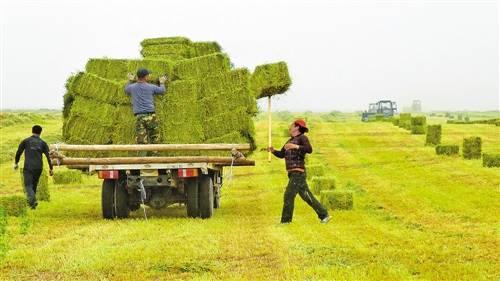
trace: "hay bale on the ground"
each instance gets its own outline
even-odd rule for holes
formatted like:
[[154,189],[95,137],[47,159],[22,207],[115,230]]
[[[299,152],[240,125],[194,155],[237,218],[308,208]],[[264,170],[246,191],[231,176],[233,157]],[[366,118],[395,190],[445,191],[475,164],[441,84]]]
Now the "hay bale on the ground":
[[58,184],[82,183],[82,175],[81,171],[77,170],[62,170],[54,173],[53,178],[54,184]]
[[326,190],[332,190],[336,188],[336,181],[335,177],[329,176],[313,176],[311,179],[311,189],[314,194],[320,194],[321,191]]
[[349,191],[327,190],[323,190],[325,191],[321,191],[321,198],[320,200],[324,207],[328,209],[337,210],[349,210],[353,208],[353,193]]
[[326,173],[325,165],[323,164],[310,164],[312,165],[308,165],[306,168],[307,179],[310,179],[315,176],[324,176]]
[[399,126],[399,120],[401,119],[397,118],[393,118],[392,120],[392,124],[395,126]]
[[410,130],[411,130],[411,114],[409,113],[401,113],[399,117],[399,119],[398,126],[405,129]]
[[424,116],[418,116],[414,117],[411,117],[411,133],[414,134],[425,134],[426,122],[426,117]]
[[25,214],[27,210],[27,201],[25,197],[21,195],[11,195],[9,196],[4,196],[0,197],[0,207],[4,210],[6,215],[11,216],[20,216]]
[[483,166],[486,167],[500,167],[500,154],[495,154],[483,153],[482,160],[483,158]]
[[435,148],[436,154],[441,155],[454,155],[458,154],[459,150],[459,146],[457,145],[437,145]]
[[427,126],[426,141],[426,145],[436,145],[440,144],[441,140],[441,134],[442,130],[441,129],[441,125],[429,125]]
[[462,148],[464,160],[465,159],[480,159],[481,157],[481,138],[479,137],[470,137],[468,138],[464,138],[463,143],[463,150]]
[[[45,201],[49,202],[50,200],[50,196],[48,178],[48,172],[44,169],[43,169],[37,186],[36,195],[37,200],[41,201]],[[24,169],[22,167],[20,170],[21,183],[23,187],[23,191],[24,189],[24,177],[23,173]]]
[[288,72],[287,64],[284,62],[279,62],[277,63],[265,64],[257,66],[254,71],[251,78],[251,84],[252,90],[257,98],[260,98],[274,95],[281,94],[288,90],[292,82]]

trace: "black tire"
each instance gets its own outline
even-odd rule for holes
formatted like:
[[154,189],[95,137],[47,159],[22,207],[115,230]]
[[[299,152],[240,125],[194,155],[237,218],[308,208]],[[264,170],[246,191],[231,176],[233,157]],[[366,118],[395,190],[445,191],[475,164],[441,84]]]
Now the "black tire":
[[195,218],[199,216],[198,188],[198,181],[195,179],[187,179],[185,183],[186,191],[187,195],[186,202],[187,216],[193,218]]
[[115,189],[116,181],[111,179],[105,179],[104,181],[103,179],[102,190],[101,198],[102,200],[102,210],[103,218],[106,219],[112,219],[115,217],[114,198]]
[[220,208],[220,187],[214,187],[214,209],[216,209]]
[[124,185],[119,182],[115,185],[114,196],[115,216],[118,218],[128,218],[130,214],[130,209],[128,205],[129,199],[129,195]]
[[200,217],[204,219],[209,218],[213,215],[214,205],[214,197],[213,182],[211,176],[202,175],[199,179],[199,199]]

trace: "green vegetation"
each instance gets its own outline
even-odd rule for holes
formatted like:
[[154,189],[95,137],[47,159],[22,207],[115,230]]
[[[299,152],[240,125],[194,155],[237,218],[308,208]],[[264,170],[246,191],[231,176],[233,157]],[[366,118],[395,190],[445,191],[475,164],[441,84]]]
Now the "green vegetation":
[[287,64],[284,62],[277,62],[279,63],[266,64],[257,66],[252,76],[251,81],[252,89],[258,99],[259,98],[285,93],[291,85],[292,82],[288,72]]
[[411,130],[412,124],[411,126],[412,118],[410,113],[402,113],[399,115],[399,119],[398,126],[407,130]]
[[480,137],[469,137],[463,139],[463,147],[462,152],[464,159],[480,159],[481,157],[481,144],[482,142]]
[[441,142],[441,125],[429,125],[427,126],[426,139],[426,145],[439,145]]
[[78,183],[82,183],[82,179],[83,180],[81,171],[77,170],[59,170],[58,172],[54,174],[53,178],[54,184],[65,184]]
[[1,196],[0,199],[0,206],[4,211],[6,215],[11,216],[20,216],[26,213],[27,207],[27,202],[25,196],[21,195],[10,195],[8,196]]
[[457,145],[437,145],[435,148],[436,154],[441,155],[454,155],[458,154],[459,150],[459,146]]
[[483,153],[482,160],[483,158],[483,166],[486,167],[500,167],[500,154],[493,154]]
[[321,190],[321,202],[325,207],[332,210],[349,210],[353,208],[353,196],[352,192],[348,191],[330,190]]
[[424,116],[418,116],[414,117],[411,117],[411,133],[414,134],[424,134],[426,133],[425,128],[426,130],[426,117]]
[[311,183],[311,190],[314,194],[318,194],[319,195],[321,191],[326,190],[331,190],[336,188],[336,181],[335,177],[329,176],[313,176],[310,181]]

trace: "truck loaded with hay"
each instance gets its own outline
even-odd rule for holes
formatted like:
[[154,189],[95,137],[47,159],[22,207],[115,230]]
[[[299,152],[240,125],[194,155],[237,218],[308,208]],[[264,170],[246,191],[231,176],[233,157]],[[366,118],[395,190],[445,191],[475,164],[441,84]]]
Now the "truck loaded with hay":
[[[217,42],[195,42],[183,37],[162,38],[146,39],[142,41],[142,59],[89,59],[84,71],[73,75],[67,80],[63,114],[63,144],[52,145],[51,157],[54,164],[86,168],[97,173],[102,180],[102,212],[104,218],[126,218],[133,211],[145,205],[158,209],[176,203],[185,203],[188,217],[209,218],[220,205],[220,191],[223,181],[223,167],[255,165],[254,161],[245,158],[256,149],[253,117],[257,112],[256,99],[286,92],[291,83],[286,63],[280,62],[257,66],[253,74],[247,68],[235,68]],[[134,144],[134,131],[135,121],[130,99],[124,92],[128,72],[134,72],[139,68],[147,68],[151,73],[151,83],[158,83],[158,78],[165,75],[169,77],[166,94],[155,98],[156,111],[159,121],[160,144]],[[145,151],[155,151],[155,157],[139,156]]]

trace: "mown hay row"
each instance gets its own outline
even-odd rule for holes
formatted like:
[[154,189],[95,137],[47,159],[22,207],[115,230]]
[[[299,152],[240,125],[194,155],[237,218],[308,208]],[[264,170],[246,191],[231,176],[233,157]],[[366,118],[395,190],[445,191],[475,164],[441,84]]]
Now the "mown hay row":
[[82,175],[81,171],[77,170],[60,170],[56,172],[55,172],[53,176],[54,185],[55,184],[65,184],[78,183],[82,183],[83,178]]
[[425,145],[436,145],[440,144],[441,140],[441,136],[442,130],[441,125],[429,125],[427,126],[426,141]]
[[279,62],[277,63],[265,64],[257,66],[254,71],[251,78],[251,86],[252,90],[257,98],[260,98],[284,93],[291,86],[292,82],[288,72],[287,64],[284,62]]
[[497,154],[483,153],[482,157],[483,161],[483,166],[486,167],[500,167],[500,154]]
[[0,197],[0,207],[4,210],[6,215],[11,216],[21,216],[25,214],[27,210],[27,201],[24,195],[11,195],[9,196],[4,196]]
[[458,154],[459,150],[459,146],[457,145],[437,145],[435,148],[436,154],[441,155],[454,155]]
[[314,194],[318,194],[319,195],[321,191],[326,190],[332,190],[336,188],[336,181],[335,177],[329,176],[313,176],[311,179],[311,190]]
[[462,151],[464,160],[465,159],[480,159],[481,157],[481,146],[482,142],[480,137],[471,137],[467,138],[464,138],[463,142],[463,146]]
[[325,208],[333,210],[349,210],[353,208],[353,193],[349,191],[327,190],[325,190],[320,193],[321,195],[320,200]]

